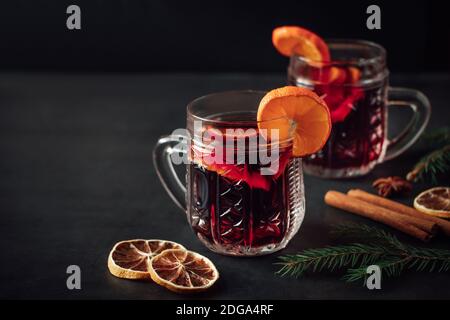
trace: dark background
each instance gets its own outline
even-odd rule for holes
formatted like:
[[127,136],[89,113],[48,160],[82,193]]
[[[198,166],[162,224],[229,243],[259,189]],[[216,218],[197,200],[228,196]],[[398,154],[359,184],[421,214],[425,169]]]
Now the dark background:
[[[0,2],[0,69],[7,70],[94,71],[120,71],[257,72],[283,72],[286,66],[286,59],[278,55],[271,45],[271,31],[275,26],[287,24],[301,25],[316,32],[324,38],[362,38],[378,42],[387,48],[390,68],[394,72],[450,71],[450,32],[445,1],[325,1],[321,0],[307,1],[183,1],[143,0],[125,1],[111,0],[29,1],[17,0]],[[80,5],[82,12],[82,31],[69,31],[66,27],[66,7],[71,4]],[[379,4],[382,14],[382,29],[371,31],[366,28],[366,7],[371,4]]]
[[[364,38],[381,43],[388,49],[392,85],[420,89],[430,98],[433,108],[429,129],[448,125],[450,92],[448,86],[450,79],[449,71],[450,61],[448,16],[443,1],[310,1],[226,2],[115,0],[38,0],[0,0],[0,236],[0,299],[178,299],[185,298],[151,283],[120,280],[111,275],[106,266],[108,253],[117,241],[135,238],[170,239],[212,259],[221,273],[221,278],[215,287],[202,295],[188,298],[213,299],[443,299],[450,297],[449,274],[406,272],[403,276],[383,281],[382,290],[367,290],[361,283],[349,284],[340,280],[341,274],[308,274],[299,279],[281,278],[275,275],[279,255],[332,244],[329,232],[338,222],[360,222],[384,228],[409,244],[424,245],[387,227],[327,206],[323,203],[323,195],[330,189],[345,191],[353,187],[373,192],[371,182],[376,178],[395,175],[404,176],[425,152],[417,145],[395,160],[378,165],[368,176],[347,180],[327,180],[305,176],[306,216],[301,229],[283,252],[254,259],[237,259],[212,253],[199,242],[191,231],[184,214],[173,203],[159,182],[152,163],[152,149],[159,137],[185,125],[185,105],[195,98],[211,92],[246,89],[266,90],[285,85],[287,60],[276,53],[271,43],[271,31],[276,25],[299,24],[326,37]],[[374,2],[382,8],[382,31],[366,30],[366,7]],[[77,3],[82,9],[82,31],[69,31],[66,27],[66,7]],[[82,290],[68,290],[66,268],[74,263],[82,269]],[[389,113],[390,128],[400,130],[407,119],[403,114]],[[410,205],[417,194],[432,185],[415,185],[413,192],[400,200]],[[430,248],[448,248],[448,238],[439,238],[429,244]]]

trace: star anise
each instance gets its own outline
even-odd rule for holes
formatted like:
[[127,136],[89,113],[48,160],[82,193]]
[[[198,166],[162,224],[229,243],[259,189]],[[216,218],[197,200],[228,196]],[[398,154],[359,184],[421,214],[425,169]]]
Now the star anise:
[[388,197],[394,194],[404,194],[410,192],[412,189],[412,184],[406,180],[400,177],[396,176],[380,178],[373,182],[372,186],[378,190],[378,194],[383,197]]

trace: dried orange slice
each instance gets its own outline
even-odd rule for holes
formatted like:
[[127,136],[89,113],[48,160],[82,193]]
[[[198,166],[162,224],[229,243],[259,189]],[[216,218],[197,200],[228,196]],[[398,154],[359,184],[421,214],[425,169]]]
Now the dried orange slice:
[[190,293],[204,291],[213,285],[219,277],[219,273],[214,265],[209,259],[194,252],[180,249],[170,249],[165,251],[151,259],[147,266],[152,280],[172,291],[180,293]]
[[435,216],[443,218],[450,218],[450,187],[436,187],[427,190],[419,194],[414,200],[414,207],[418,210],[429,215]]
[[288,86],[276,89],[267,93],[260,102],[257,114],[258,125],[259,129],[266,129],[268,133],[272,129],[278,129],[280,142],[289,139],[292,135],[292,127],[294,127],[293,142],[293,157],[300,157],[315,153],[323,147],[329,137],[331,130],[331,120],[330,113],[326,104],[322,99],[309,89],[292,86]]
[[328,47],[324,40],[314,33],[306,29],[296,26],[282,26],[274,29],[272,35],[272,42],[276,49],[283,55],[288,57],[295,54],[305,57],[314,61],[330,61],[330,55]]
[[119,242],[115,244],[108,257],[108,267],[110,272],[116,277],[130,279],[148,279],[150,276],[147,267],[148,261],[156,255],[168,249],[185,249],[182,245],[174,242],[162,240],[150,240],[137,239],[133,240],[128,240]]

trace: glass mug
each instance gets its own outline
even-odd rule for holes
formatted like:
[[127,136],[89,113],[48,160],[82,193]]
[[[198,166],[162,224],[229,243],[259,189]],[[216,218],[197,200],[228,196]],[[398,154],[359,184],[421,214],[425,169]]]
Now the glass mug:
[[[386,53],[384,48],[372,42],[355,40],[332,40],[327,41],[332,61],[313,61],[301,56],[291,55],[288,71],[288,84],[310,88],[326,101],[331,113],[333,125],[330,138],[322,150],[304,160],[304,168],[307,173],[328,178],[340,178],[364,175],[373,169],[376,164],[395,158],[406,150],[416,141],[427,125],[431,109],[428,99],[421,92],[412,89],[388,87],[388,70],[386,64]],[[389,106],[407,107],[412,110],[414,115],[405,129],[394,139],[388,141],[388,114],[387,110]]]
[[[187,130],[160,138],[154,149],[153,158],[156,171],[164,187],[176,204],[186,212],[188,220],[194,232],[204,245],[211,250],[222,254],[238,256],[252,256],[272,253],[285,247],[299,229],[304,217],[305,206],[302,163],[300,158],[291,158],[293,135],[284,141],[268,142],[260,132],[256,118],[258,105],[265,93],[257,91],[232,91],[212,94],[196,99],[187,106]],[[174,164],[187,163],[186,186],[179,179],[174,169]],[[209,142],[216,141],[217,137],[225,138],[227,142],[222,149],[222,154],[210,148]],[[270,161],[260,156],[270,148]],[[211,161],[211,155],[217,156],[216,161]]]

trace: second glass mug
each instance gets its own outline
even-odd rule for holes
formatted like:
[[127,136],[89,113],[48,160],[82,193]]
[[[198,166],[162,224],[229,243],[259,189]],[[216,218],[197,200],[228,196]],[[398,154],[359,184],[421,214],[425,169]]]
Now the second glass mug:
[[[326,42],[330,50],[331,61],[313,61],[301,56],[291,56],[288,72],[288,81],[290,85],[303,86],[313,90],[324,99],[330,109],[333,125],[330,137],[322,150],[304,160],[304,168],[307,173],[327,178],[341,178],[364,175],[373,169],[376,164],[395,158],[412,145],[424,130],[429,120],[431,108],[428,100],[421,92],[412,89],[388,87],[388,70],[386,64],[386,53],[384,48],[372,42],[357,40],[330,40]],[[411,108],[414,117],[398,136],[390,140],[388,138],[388,114],[387,109],[391,106]]]
[[[265,93],[257,91],[232,91],[208,95],[197,99],[187,106],[187,129],[159,139],[153,151],[155,169],[164,187],[176,204],[186,212],[187,218],[194,232],[204,245],[211,250],[222,254],[238,256],[250,256],[268,254],[284,248],[297,232],[303,220],[305,210],[302,165],[301,158],[291,158],[293,136],[277,144],[266,142],[251,146],[250,142],[255,132],[260,138],[256,116],[259,103]],[[218,164],[206,162],[209,150],[205,142],[205,132],[223,134],[232,141],[233,146],[227,145],[224,149],[236,162]],[[186,185],[179,180],[173,164],[187,163]],[[271,155],[276,154],[271,163],[263,162],[259,156],[263,147],[277,148],[275,153],[271,151]],[[238,139],[244,143],[246,150],[242,154],[242,146],[237,144]],[[264,167],[273,170],[263,174]]]

